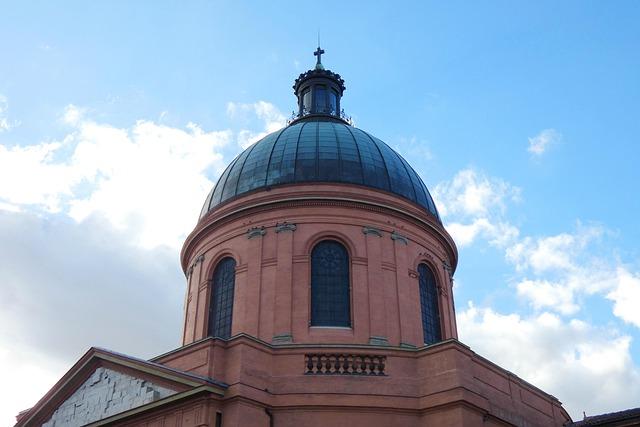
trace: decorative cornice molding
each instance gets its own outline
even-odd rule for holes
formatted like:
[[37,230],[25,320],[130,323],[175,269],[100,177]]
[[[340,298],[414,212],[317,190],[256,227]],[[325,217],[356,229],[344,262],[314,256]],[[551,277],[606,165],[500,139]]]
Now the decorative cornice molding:
[[257,237],[261,237],[265,235],[267,231],[266,230],[264,226],[259,226],[261,227],[254,227],[247,230],[246,235],[247,235],[247,239],[251,239]]
[[391,234],[391,239],[397,242],[403,243],[404,245],[408,245],[408,239],[407,237],[403,235],[398,233],[394,230]]
[[297,225],[292,223],[287,223],[286,221],[282,223],[277,223],[276,226],[275,232],[278,233],[288,231],[294,232],[297,228]]
[[282,334],[274,335],[272,339],[272,344],[275,345],[289,344],[293,343],[293,338],[291,333],[284,333]]
[[386,337],[380,336],[371,336],[369,339],[369,343],[370,345],[383,346],[388,346],[389,344],[388,340]]
[[369,226],[363,226],[362,228],[362,232],[366,235],[371,234],[380,237],[382,237],[382,232],[377,228]]
[[335,196],[331,197],[327,195],[293,197],[282,195],[281,200],[268,200],[258,203],[245,203],[226,206],[221,206],[214,211],[209,212],[199,223],[186,239],[181,252],[185,272],[187,268],[184,263],[189,257],[189,253],[196,248],[201,239],[215,230],[239,218],[247,215],[281,209],[299,207],[342,207],[360,209],[387,215],[399,216],[430,233],[444,245],[439,250],[452,261],[454,268],[457,261],[457,249],[451,237],[442,226],[426,214],[411,208],[405,209],[392,207],[381,203],[381,201],[353,200]]

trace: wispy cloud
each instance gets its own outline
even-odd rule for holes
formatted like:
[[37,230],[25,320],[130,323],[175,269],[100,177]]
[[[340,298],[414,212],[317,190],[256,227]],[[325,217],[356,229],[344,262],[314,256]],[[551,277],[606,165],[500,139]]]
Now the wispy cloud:
[[558,143],[562,140],[562,136],[559,132],[554,129],[544,129],[537,135],[533,137],[528,138],[529,145],[527,151],[536,156],[540,156],[546,152],[550,147]]
[[8,131],[13,128],[21,124],[17,121],[10,121],[8,117],[8,106],[9,106],[7,97],[1,94],[0,95],[0,133],[3,132]]
[[519,230],[505,219],[504,214],[508,203],[517,202],[520,198],[521,189],[497,178],[489,177],[482,172],[469,168],[460,171],[449,181],[439,183],[434,189],[433,194],[440,213],[445,221],[446,227],[458,245],[462,247],[470,245],[480,236],[486,237],[493,245],[502,247],[515,239],[519,235]]
[[277,131],[286,125],[286,116],[274,105],[265,101],[258,101],[254,103],[239,103],[229,102],[227,105],[227,114],[230,118],[238,120],[242,123],[254,122],[256,117],[261,121],[263,126],[261,130],[243,129],[237,133],[237,143],[243,150],[268,134]]

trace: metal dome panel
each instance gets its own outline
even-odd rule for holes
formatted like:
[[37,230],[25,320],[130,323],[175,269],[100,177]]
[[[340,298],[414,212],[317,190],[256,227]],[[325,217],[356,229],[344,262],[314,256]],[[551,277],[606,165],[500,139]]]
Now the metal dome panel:
[[305,183],[343,183],[367,186],[395,194],[415,203],[439,219],[436,207],[423,181],[404,159],[384,142],[359,129],[338,122],[309,120],[299,122],[268,135],[251,146],[237,156],[222,174],[207,198],[201,213],[201,217],[220,204],[250,191],[284,184]]

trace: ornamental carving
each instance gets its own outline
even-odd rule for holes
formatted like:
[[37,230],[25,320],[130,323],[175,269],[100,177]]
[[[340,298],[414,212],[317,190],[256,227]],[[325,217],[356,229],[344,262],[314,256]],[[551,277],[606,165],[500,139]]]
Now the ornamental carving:
[[391,234],[391,239],[397,242],[403,243],[404,245],[408,245],[408,241],[407,237],[398,233],[394,230]]
[[378,229],[374,227],[366,226],[365,225],[362,229],[362,232],[366,235],[371,234],[380,237],[382,237],[382,232]]
[[260,226],[262,227],[254,227],[247,230],[247,238],[250,239],[257,237],[261,237],[265,235],[266,234],[266,230],[264,226]]
[[278,233],[288,231],[292,232],[296,230],[297,229],[297,225],[292,223],[282,222],[284,223],[277,223],[276,226],[276,233]]

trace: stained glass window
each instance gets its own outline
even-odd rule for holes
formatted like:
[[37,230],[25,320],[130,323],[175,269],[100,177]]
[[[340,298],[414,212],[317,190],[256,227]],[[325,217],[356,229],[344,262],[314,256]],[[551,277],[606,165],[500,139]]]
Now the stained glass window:
[[228,257],[222,259],[216,267],[213,274],[211,298],[209,312],[209,336],[217,337],[226,339],[230,337],[231,333],[231,329],[235,279],[235,269],[236,263],[233,258]]
[[432,344],[441,340],[441,331],[439,310],[438,303],[438,292],[435,277],[432,271],[427,265],[423,263],[418,266],[419,279],[420,297],[423,331],[424,344]]
[[311,326],[330,326],[347,327],[351,326],[350,315],[349,256],[344,246],[336,241],[327,240],[319,243],[314,247],[311,256]]

